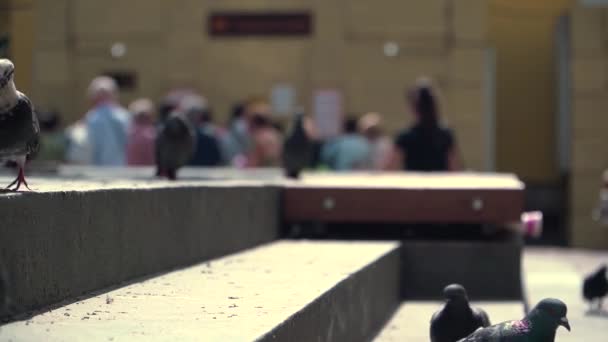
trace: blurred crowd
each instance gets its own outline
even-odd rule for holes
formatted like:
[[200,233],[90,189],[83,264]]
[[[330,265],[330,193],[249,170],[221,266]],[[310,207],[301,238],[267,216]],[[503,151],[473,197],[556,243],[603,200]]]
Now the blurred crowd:
[[[87,91],[90,108],[80,119],[66,127],[62,127],[59,112],[38,112],[42,132],[41,149],[36,158],[40,160],[56,160],[64,163],[103,166],[142,166],[155,164],[155,143],[159,129],[170,115],[177,113],[184,116],[195,130],[197,147],[188,165],[209,167],[228,166],[241,168],[280,167],[285,134],[284,122],[273,116],[270,104],[264,97],[252,97],[235,104],[227,122],[220,124],[215,121],[211,105],[206,97],[191,89],[174,89],[156,102],[147,98],[136,99],[126,108],[119,103],[119,89],[113,78],[101,76],[92,80]],[[309,165],[310,169],[349,170],[396,170],[437,171],[456,170],[462,167],[453,132],[441,123],[435,90],[430,80],[421,78],[405,94],[405,107],[414,117],[413,125],[405,128],[394,137],[387,136],[383,128],[382,116],[378,113],[363,113],[358,117],[350,114],[344,118],[342,134],[321,140],[311,116],[305,116],[304,127],[306,133],[315,144],[315,153]]]

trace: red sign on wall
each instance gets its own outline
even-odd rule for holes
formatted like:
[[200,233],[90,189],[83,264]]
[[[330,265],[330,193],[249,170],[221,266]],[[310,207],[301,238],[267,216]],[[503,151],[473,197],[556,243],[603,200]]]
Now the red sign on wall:
[[292,13],[212,13],[209,18],[208,25],[208,31],[211,36],[307,36],[311,34],[312,30],[312,25],[311,14],[306,12]]

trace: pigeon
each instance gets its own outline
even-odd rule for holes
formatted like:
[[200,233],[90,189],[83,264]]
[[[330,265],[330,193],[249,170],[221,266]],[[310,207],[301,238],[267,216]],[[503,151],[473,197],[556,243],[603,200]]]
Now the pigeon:
[[446,303],[442,309],[433,314],[431,321],[430,332],[431,342],[454,342],[469,335],[477,329],[481,327],[486,327],[490,326],[490,321],[486,312],[481,309],[472,307],[469,305],[467,293],[463,286],[456,284],[451,284],[444,288],[443,292]]
[[6,160],[16,162],[18,169],[18,176],[12,183],[7,186],[7,190],[18,191],[22,184],[30,191],[29,187],[25,179],[24,171],[27,155],[34,154],[39,150],[39,138],[40,130],[38,120],[31,102],[23,93],[17,91],[13,80],[13,76],[15,67],[11,61],[7,59],[0,59],[0,160]]
[[459,340],[459,342],[554,342],[556,331],[560,325],[570,331],[570,325],[566,317],[567,311],[567,305],[560,300],[552,298],[545,298],[538,303],[523,319],[519,320],[503,322],[489,327],[479,329],[464,339]]
[[178,112],[173,112],[166,120],[160,128],[156,141],[156,152],[157,176],[165,177],[171,180],[175,180],[177,170],[188,163],[191,159],[195,150],[196,140],[195,130],[185,116]]
[[596,271],[584,279],[583,288],[583,297],[589,302],[591,306],[596,299],[598,303],[598,309],[601,310],[602,308],[602,302],[603,298],[608,294],[608,281],[606,277],[607,267],[605,264]]
[[283,164],[285,171],[287,177],[297,179],[301,171],[305,168],[309,166],[314,157],[315,149],[314,143],[307,133],[304,127],[304,115],[302,112],[298,112],[295,116],[293,124],[289,133],[284,142],[283,151]]

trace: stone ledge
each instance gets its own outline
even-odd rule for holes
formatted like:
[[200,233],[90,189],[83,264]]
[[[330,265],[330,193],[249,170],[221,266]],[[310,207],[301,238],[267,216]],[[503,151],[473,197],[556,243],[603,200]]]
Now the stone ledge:
[[165,184],[149,185],[129,181],[104,183],[88,181],[34,181],[32,185],[41,188],[39,193],[0,194],[0,215],[3,221],[0,227],[0,259],[8,271],[12,301],[19,304],[17,313],[44,307],[63,300],[139,277],[221,256],[277,239],[279,234],[278,223],[279,188],[252,182],[201,182],[180,186],[169,187]]
[[159,276],[90,297],[38,315],[29,320],[11,323],[0,328],[0,336],[4,339],[42,341],[138,341],[161,340],[184,341],[370,341],[399,304],[398,280],[399,244],[387,242],[335,242],[279,241],[240,253]]

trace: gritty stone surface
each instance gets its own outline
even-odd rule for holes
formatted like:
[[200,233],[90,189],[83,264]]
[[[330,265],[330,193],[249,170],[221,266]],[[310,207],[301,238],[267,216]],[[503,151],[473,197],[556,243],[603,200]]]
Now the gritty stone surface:
[[277,239],[279,235],[279,189],[256,181],[244,180],[193,181],[182,184],[133,180],[72,180],[34,178],[29,181],[38,192],[0,194],[0,260],[7,269],[10,281],[9,294],[18,305],[17,313],[39,308],[85,293],[139,277],[193,264],[211,258],[221,256]]
[[[383,242],[294,242],[282,241],[200,264],[92,296],[35,316],[28,320],[16,322],[0,327],[0,340],[7,341],[254,341],[282,324],[290,324],[287,319],[296,320],[304,308],[322,300],[324,296],[344,286],[348,288],[357,285],[348,281],[357,277],[367,268],[382,268],[377,262],[396,252],[399,244]],[[352,322],[339,320],[343,317],[348,317],[349,303],[357,301],[373,306],[376,294],[367,292],[367,298],[347,298],[326,302],[323,311],[335,313],[329,316],[334,332],[344,329],[357,329]],[[371,273],[379,288],[385,285],[377,274]],[[302,332],[292,336],[291,341],[304,341]],[[299,324],[302,328],[313,330],[319,325]],[[359,306],[354,305],[357,316],[366,317],[366,313],[359,311]],[[393,259],[393,272],[397,269],[398,259],[396,254]],[[393,288],[397,299],[397,286],[387,284],[387,288]],[[323,335],[318,341],[331,341]]]

